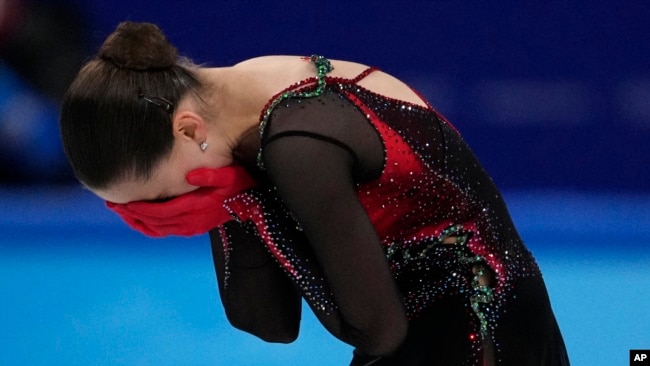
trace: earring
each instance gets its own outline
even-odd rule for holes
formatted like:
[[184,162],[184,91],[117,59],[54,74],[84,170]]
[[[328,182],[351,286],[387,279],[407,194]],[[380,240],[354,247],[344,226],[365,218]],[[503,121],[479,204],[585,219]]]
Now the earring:
[[205,141],[201,143],[199,147],[200,147],[201,151],[205,152],[207,149],[209,145],[207,145],[209,144]]

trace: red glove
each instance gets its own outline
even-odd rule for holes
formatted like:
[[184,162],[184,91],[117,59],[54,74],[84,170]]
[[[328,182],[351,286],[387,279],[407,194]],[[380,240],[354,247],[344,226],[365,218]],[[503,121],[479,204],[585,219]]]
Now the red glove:
[[130,226],[146,235],[154,237],[161,237],[170,235],[189,236],[203,234],[216,227],[233,219],[222,205],[224,201],[252,187],[256,184],[243,167],[235,165],[225,167],[216,169],[202,168],[191,171],[186,176],[187,183],[201,187],[191,192],[174,198],[168,201],[159,203],[147,201],[138,201],[121,204],[106,202],[107,207],[116,212]]

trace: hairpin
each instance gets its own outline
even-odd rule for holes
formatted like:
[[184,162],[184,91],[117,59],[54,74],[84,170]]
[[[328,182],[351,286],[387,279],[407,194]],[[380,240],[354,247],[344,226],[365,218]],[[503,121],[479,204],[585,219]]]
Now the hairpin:
[[143,99],[148,102],[153,104],[164,109],[165,111],[170,112],[173,110],[173,103],[162,97],[150,96],[143,94],[139,94],[139,98]]

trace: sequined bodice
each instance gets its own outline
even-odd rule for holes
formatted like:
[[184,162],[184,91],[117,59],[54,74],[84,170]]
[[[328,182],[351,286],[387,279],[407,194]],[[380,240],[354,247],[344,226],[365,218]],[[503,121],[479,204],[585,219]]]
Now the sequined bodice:
[[[359,86],[357,82],[376,70],[372,67],[353,79],[326,77],[332,66],[322,57],[312,56],[311,60],[317,67],[317,76],[287,88],[271,100],[261,114],[260,135],[264,141],[267,124],[277,106],[294,98],[311,99],[325,94],[335,95],[353,105],[378,134],[384,147],[384,166],[377,179],[356,182],[357,195],[379,238],[410,319],[415,320],[425,310],[437,301],[452,296],[463,296],[467,312],[473,314],[472,333],[468,337],[476,356],[487,338],[498,344],[494,337],[499,318],[507,308],[516,284],[523,279],[541,276],[536,263],[522,242],[511,220],[504,201],[492,181],[455,128],[431,107],[424,107],[383,96]],[[228,202],[231,213],[242,220],[251,220],[272,254],[302,291],[303,296],[315,311],[326,314],[337,309],[332,294],[301,233],[300,225],[283,205],[282,200],[271,189],[270,193],[257,192]],[[262,170],[263,145],[257,162]],[[473,357],[472,364],[478,364],[478,357]]]
[[[521,276],[538,275],[538,270],[531,255],[524,247],[510,219],[504,203],[497,189],[453,126],[431,107],[426,108],[379,95],[358,85],[358,81],[377,69],[371,68],[352,79],[326,77],[332,65],[323,57],[311,56],[317,68],[317,76],[303,81],[284,90],[271,100],[262,112],[260,132],[263,139],[266,125],[275,107],[283,101],[296,97],[313,98],[327,92],[335,93],[350,101],[362,112],[380,135],[385,147],[385,160],[383,172],[378,179],[358,185],[358,197],[364,206],[378,233],[397,279],[405,279],[401,284],[405,292],[406,306],[413,317],[426,305],[430,294],[424,293],[447,283],[449,272],[466,274],[457,286],[468,286],[472,291],[504,293],[509,283]],[[472,266],[476,263],[485,263],[497,278],[492,288],[472,289]],[[438,259],[442,252],[452,252],[459,268],[443,270],[431,270],[435,267],[450,267],[449,259]],[[449,236],[458,238],[458,244],[436,248]],[[293,268],[298,267],[289,260],[284,263]],[[417,279],[417,284],[410,283],[411,279]],[[427,284],[422,278],[430,278]]]

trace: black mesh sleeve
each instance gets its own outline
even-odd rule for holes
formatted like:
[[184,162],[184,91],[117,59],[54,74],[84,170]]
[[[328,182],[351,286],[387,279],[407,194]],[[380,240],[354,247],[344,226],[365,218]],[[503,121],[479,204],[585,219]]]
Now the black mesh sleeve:
[[331,315],[315,314],[332,334],[369,354],[385,354],[397,348],[406,331],[406,318],[399,292],[392,278],[387,261],[372,223],[357,198],[356,181],[379,174],[383,163],[383,147],[374,129],[357,109],[335,93],[306,100],[290,100],[275,110],[268,128],[263,158],[269,177],[288,207],[302,226],[337,303],[338,311]]
[[220,296],[228,319],[232,325],[239,329],[255,335],[266,341],[288,343],[296,339],[298,334],[301,311],[301,298],[293,285],[272,257],[250,223],[240,223],[231,221],[222,226],[214,229],[210,233],[214,263],[217,275]]

